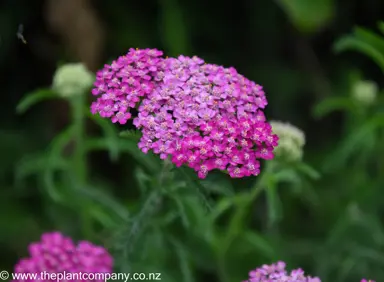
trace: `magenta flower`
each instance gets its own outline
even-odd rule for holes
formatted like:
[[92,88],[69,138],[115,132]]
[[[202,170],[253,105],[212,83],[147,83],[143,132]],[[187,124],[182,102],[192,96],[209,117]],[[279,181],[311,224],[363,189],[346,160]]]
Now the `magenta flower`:
[[319,278],[315,277],[307,276],[302,269],[296,269],[291,271],[290,273],[285,269],[286,265],[284,262],[279,261],[277,263],[269,265],[264,265],[256,269],[249,272],[249,276],[248,280],[242,282],[282,282],[280,281],[289,282],[322,282]]
[[143,132],[139,146],[145,154],[150,150],[164,158],[170,155],[173,163],[177,166],[186,165],[196,170],[200,178],[205,178],[210,170],[217,169],[227,171],[231,177],[242,177],[260,174],[260,166],[259,159],[273,159],[273,148],[277,145],[278,137],[271,132],[271,126],[267,123],[262,110],[267,103],[262,87],[240,75],[235,69],[205,63],[201,58],[180,56],[179,58],[169,58],[164,61],[164,78],[144,100],[139,111],[138,117],[134,119],[134,125]]
[[209,171],[216,169],[224,171],[235,178],[260,174],[260,159],[270,160],[274,158],[273,149],[277,146],[278,136],[272,133],[271,127],[266,121],[263,110],[267,104],[265,94],[261,86],[249,80],[237,72],[235,68],[226,68],[217,65],[207,64],[200,58],[182,56],[164,59],[160,58],[162,52],[155,49],[135,50],[131,48],[127,55],[121,57],[97,73],[97,79],[92,93],[100,97],[91,106],[91,111],[120,124],[126,123],[131,117],[130,108],[138,107],[138,116],[134,118],[133,123],[143,134],[138,146],[145,153],[152,151],[163,159],[170,158],[176,166],[186,165],[194,169],[200,178],[205,178]]
[[[66,237],[59,232],[54,232],[42,234],[40,242],[31,243],[29,246],[29,251],[30,257],[22,259],[18,262],[14,269],[14,273],[38,273],[42,272],[49,273],[112,273],[113,259],[109,253],[102,247],[93,245],[92,243],[85,241],[81,241],[76,244],[73,242],[71,238]],[[32,280],[22,280],[28,282],[32,282]],[[13,280],[14,282],[21,281],[21,280]],[[51,281],[49,280],[38,280],[41,281]],[[96,281],[105,281],[103,280],[93,280]]]
[[374,280],[370,280],[369,278],[369,280],[365,279],[362,279],[361,282],[376,282]]
[[155,49],[146,49],[140,50],[131,48],[127,54],[118,58],[117,60],[113,61],[111,65],[105,65],[103,69],[97,72],[96,77],[95,87],[92,91],[93,95],[98,96],[97,100],[91,104],[91,112],[94,114],[99,113],[101,117],[110,118],[113,123],[119,122],[121,124],[125,124],[131,117],[129,110],[135,107],[141,99],[151,93],[154,88],[157,81],[162,79],[161,65],[162,59],[160,57],[163,53]]

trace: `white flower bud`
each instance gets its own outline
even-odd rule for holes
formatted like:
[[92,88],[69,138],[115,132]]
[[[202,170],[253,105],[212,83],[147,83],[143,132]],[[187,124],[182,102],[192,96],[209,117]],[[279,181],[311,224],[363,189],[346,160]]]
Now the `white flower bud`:
[[88,70],[82,63],[69,63],[71,64],[66,64],[58,68],[55,73],[53,79],[53,83],[52,87],[59,95],[63,97],[68,97],[83,94],[87,89],[91,87],[95,79],[93,73]]
[[352,96],[354,100],[365,105],[369,105],[373,104],[376,99],[378,90],[378,87],[376,83],[371,81],[357,81],[353,86],[352,92]]
[[288,123],[284,123],[279,121],[271,121],[270,123],[272,127],[273,133],[275,133],[279,138],[278,146],[275,149],[275,155],[280,158],[293,162],[301,160],[303,155],[303,147],[305,143],[305,135],[303,131],[292,125]]

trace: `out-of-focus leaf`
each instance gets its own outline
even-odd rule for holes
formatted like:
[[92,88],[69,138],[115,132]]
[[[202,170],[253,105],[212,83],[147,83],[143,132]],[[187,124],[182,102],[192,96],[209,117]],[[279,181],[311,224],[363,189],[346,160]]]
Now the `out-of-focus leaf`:
[[275,225],[278,221],[280,221],[283,215],[282,203],[278,194],[277,187],[276,185],[268,185],[265,190],[266,191],[268,210],[268,225],[271,227]]
[[301,182],[300,176],[298,174],[293,168],[286,168],[284,169],[279,170],[274,174],[274,178],[275,178],[277,183],[284,182],[294,184],[300,184]]
[[48,153],[47,164],[44,170],[43,175],[43,179],[44,185],[49,196],[55,201],[59,202],[63,200],[61,196],[55,183],[54,176],[55,171],[56,163],[62,156],[65,146],[69,143],[73,136],[74,130],[74,126],[70,126],[65,130],[60,133],[54,140],[51,144]]
[[185,177],[183,178],[187,181],[187,185],[193,188],[196,192],[196,194],[205,208],[207,212],[211,211],[212,210],[212,206],[209,200],[208,201],[208,196],[206,192],[206,188],[201,184],[199,179],[197,179],[196,174],[192,173],[189,169],[182,166],[175,172],[181,172],[179,173]]
[[302,162],[301,162],[297,164],[296,167],[300,172],[312,179],[315,180],[319,179],[321,177],[320,173],[313,168],[307,164]]
[[162,24],[160,25],[163,36],[162,37],[167,50],[170,56],[177,56],[181,54],[189,54],[189,45],[186,27],[182,13],[182,9],[177,0],[162,0],[159,1],[161,9],[161,18]]
[[125,221],[129,219],[129,213],[127,209],[115,199],[111,196],[102,190],[95,187],[91,187],[87,186],[85,187],[81,186],[73,187],[73,192],[81,195],[104,207],[105,209],[113,212],[120,220]]
[[313,110],[313,114],[315,118],[321,118],[332,112],[339,110],[343,110],[348,111],[352,113],[357,113],[358,111],[358,107],[353,101],[353,100],[348,97],[331,97],[333,98],[328,98],[322,101],[315,106]]
[[376,49],[382,54],[384,54],[384,38],[381,36],[369,30],[363,28],[357,27],[356,27],[354,31],[355,36],[361,40],[367,43]]
[[140,142],[139,141],[141,137],[141,133],[139,131],[135,130],[126,130],[119,133],[120,137],[125,138],[136,142]]
[[[47,155],[43,153],[39,153],[39,154],[27,156],[17,163],[15,170],[15,178],[16,182],[20,182],[24,178],[34,174],[37,174],[47,168],[48,160]],[[51,169],[60,170],[65,170],[68,166],[68,162],[60,157],[53,161]]]
[[277,2],[287,14],[291,21],[297,28],[303,32],[307,32],[312,33],[327,25],[331,21],[334,16],[335,10],[335,4],[333,0],[314,0],[310,1],[304,0],[277,0]]
[[139,167],[137,167],[135,173],[136,178],[138,182],[141,193],[146,193],[148,192],[150,188],[149,186],[151,182],[151,178]]
[[178,212],[179,216],[180,217],[185,228],[187,229],[191,226],[190,221],[186,212],[184,203],[183,202],[180,198],[177,197],[177,194],[176,196],[172,196],[172,198],[174,201],[177,207]]
[[193,278],[193,273],[192,269],[188,252],[184,245],[173,237],[169,237],[169,239],[174,248],[174,250],[178,258],[179,263],[182,276],[180,280],[179,281],[187,282],[191,282],[195,281],[194,276]]
[[379,51],[378,49],[366,42],[360,39],[353,36],[345,36],[340,39],[335,43],[334,48],[336,52],[340,52],[348,50],[352,50],[360,52],[371,58],[381,69],[384,73],[384,54]]
[[378,27],[381,33],[384,35],[384,22],[380,21],[378,24]]
[[216,221],[219,217],[234,205],[234,199],[233,201],[232,197],[226,197],[222,199],[213,207],[213,208],[209,215],[210,219],[211,217],[212,222]]
[[112,161],[116,161],[117,160],[119,155],[119,151],[118,140],[119,140],[118,133],[114,126],[108,121],[96,115],[92,115],[88,109],[88,117],[93,121],[100,126],[103,132],[104,137],[106,140],[106,144],[108,144],[108,148],[110,155],[110,157]]
[[[156,173],[161,170],[160,163],[151,153],[145,154],[140,151],[137,146],[137,143],[129,140],[120,139],[118,143],[119,148],[120,151],[129,153],[133,157],[139,162],[146,168]],[[93,138],[87,140],[85,144],[85,149],[90,151],[95,150],[108,150],[109,143],[103,138]]]
[[327,170],[332,170],[345,164],[348,158],[355,152],[360,151],[360,149],[366,146],[368,141],[368,146],[370,146],[371,139],[368,136],[372,135],[379,128],[384,126],[384,115],[378,115],[373,118],[369,120],[350,134],[342,143],[337,150],[326,159],[324,167]]
[[221,195],[230,196],[234,195],[234,191],[233,187],[231,183],[227,177],[222,177],[222,175],[220,174],[211,174],[213,175],[208,175],[208,177],[202,181],[202,185],[209,191]]
[[28,94],[23,98],[22,99],[17,106],[16,111],[20,114],[25,112],[32,106],[42,101],[49,99],[58,98],[58,97],[55,92],[54,92],[50,89],[40,89]]
[[245,232],[241,234],[241,240],[245,240],[245,241],[249,242],[252,247],[259,251],[262,255],[271,259],[275,259],[276,253],[272,245],[264,238],[260,235],[256,233],[249,230],[246,230]]

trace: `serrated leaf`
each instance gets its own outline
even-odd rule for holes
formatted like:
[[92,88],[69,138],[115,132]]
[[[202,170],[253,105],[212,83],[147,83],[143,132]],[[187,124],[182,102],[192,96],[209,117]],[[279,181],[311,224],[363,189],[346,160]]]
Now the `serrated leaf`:
[[352,50],[360,52],[371,58],[381,69],[384,73],[384,54],[379,51],[378,49],[366,42],[353,36],[345,36],[340,39],[335,43],[334,48],[335,52],[340,52],[348,50]]
[[32,106],[42,101],[49,99],[58,98],[58,97],[55,92],[54,92],[50,89],[40,89],[28,94],[24,96],[17,106],[16,109],[17,113],[21,114],[25,112]]
[[110,154],[110,157],[112,161],[116,161],[118,159],[119,155],[119,148],[118,143],[119,141],[118,132],[113,125],[108,121],[96,115],[92,115],[87,108],[88,115],[87,113],[87,115],[90,119],[100,126],[102,130],[105,140],[106,138],[106,143],[108,146],[108,150]]
[[358,113],[358,107],[353,101],[353,100],[348,97],[332,97],[324,100],[320,102],[315,106],[313,110],[313,114],[315,118],[321,118],[332,112],[339,110],[343,110],[348,111],[352,113]]

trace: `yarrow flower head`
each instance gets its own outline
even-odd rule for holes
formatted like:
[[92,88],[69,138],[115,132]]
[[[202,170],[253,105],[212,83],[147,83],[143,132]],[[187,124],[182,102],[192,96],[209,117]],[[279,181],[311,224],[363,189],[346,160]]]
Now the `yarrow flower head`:
[[91,87],[94,81],[94,75],[86,68],[84,64],[80,63],[69,63],[71,64],[66,64],[58,68],[54,74],[52,87],[60,96],[64,97],[68,97],[77,95],[81,95],[85,91]]
[[355,101],[368,106],[372,104],[373,104],[376,99],[378,90],[378,87],[376,83],[372,81],[357,81],[353,86],[352,92],[352,96]]
[[248,280],[242,282],[322,282],[318,277],[313,277],[305,275],[304,271],[301,269],[296,269],[289,272],[285,269],[286,265],[284,262],[280,261],[270,265],[264,265],[256,269],[249,272],[249,276]]
[[374,280],[370,280],[369,278],[369,280],[365,279],[362,279],[361,282],[376,282]]
[[92,94],[98,97],[96,101],[91,104],[91,112],[94,114],[99,113],[101,117],[110,118],[113,123],[119,122],[121,124],[125,124],[131,117],[130,109],[135,108],[138,103],[145,97],[152,92],[156,85],[163,77],[162,66],[163,59],[159,58],[163,53],[155,49],[135,49],[131,48],[127,54],[118,58],[117,60],[113,61],[111,65],[105,65],[103,69],[97,72]]
[[[112,122],[119,121],[124,124],[131,116],[127,108],[138,105],[138,115],[132,122],[143,133],[138,147],[145,153],[152,151],[163,159],[170,157],[175,166],[186,165],[196,170],[200,178],[205,178],[210,170],[217,169],[228,172],[231,177],[241,177],[260,174],[260,159],[270,159],[274,158],[273,149],[277,145],[278,137],[274,134],[263,113],[267,101],[262,87],[244,77],[234,69],[206,63],[197,56],[160,59],[161,52],[156,50],[131,50],[127,57],[135,56],[127,67],[125,62],[118,71],[128,73],[126,79],[133,78],[147,84],[144,92],[140,85],[124,89],[124,95],[119,94],[124,83],[122,78],[109,66],[98,74],[93,93],[102,96],[92,106],[92,113],[98,112],[102,117],[112,117]],[[117,97],[124,97],[124,101],[134,99],[128,106],[122,106],[122,98]],[[142,64],[142,71],[138,77],[137,64],[138,59]],[[152,63],[147,66],[148,57]],[[115,78],[114,84],[109,83]],[[118,61],[125,61],[119,57]],[[142,97],[141,101],[137,96]]]
[[279,121],[271,121],[270,123],[272,127],[272,131],[279,136],[279,144],[275,150],[276,156],[281,158],[292,162],[301,160],[303,153],[303,147],[305,143],[305,135],[303,131],[296,127],[288,123],[284,123]]
[[[30,258],[21,259],[15,267],[14,272],[17,273],[39,273],[45,271],[45,273],[81,273],[112,273],[113,260],[110,254],[102,247],[93,245],[92,243],[86,241],[82,241],[76,244],[69,238],[57,232],[43,234],[40,242],[30,244],[29,249]],[[32,278],[31,280],[22,280],[23,281],[32,282]],[[100,280],[93,280],[96,281],[105,281],[102,279]],[[16,282],[21,280],[12,280]]]

